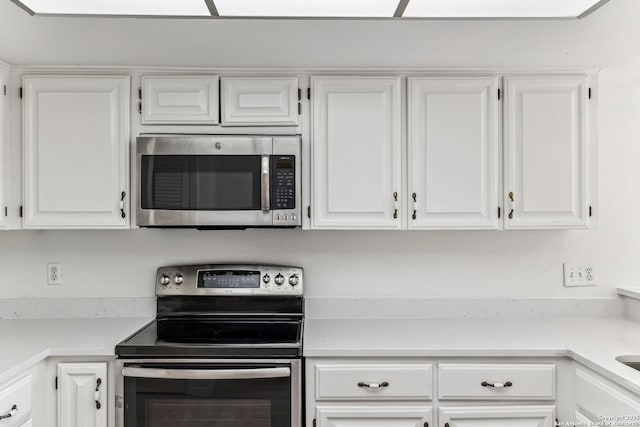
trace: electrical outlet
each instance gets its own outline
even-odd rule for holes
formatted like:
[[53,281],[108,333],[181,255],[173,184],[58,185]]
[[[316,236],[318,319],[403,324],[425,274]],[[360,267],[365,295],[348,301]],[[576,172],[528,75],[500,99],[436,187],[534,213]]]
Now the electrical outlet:
[[58,262],[47,263],[47,281],[48,285],[62,285],[62,263]]
[[582,264],[576,263],[563,263],[564,271],[564,286],[567,287],[592,286],[596,286],[596,280],[595,271],[591,263],[586,263]]

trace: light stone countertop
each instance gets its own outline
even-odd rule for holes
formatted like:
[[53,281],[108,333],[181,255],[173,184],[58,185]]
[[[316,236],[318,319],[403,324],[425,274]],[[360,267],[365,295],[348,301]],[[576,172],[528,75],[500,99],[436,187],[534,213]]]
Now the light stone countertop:
[[603,318],[585,319],[492,319],[488,320],[424,319],[306,319],[303,352],[305,357],[512,357],[568,357],[596,371],[604,376],[640,395],[640,373],[614,359],[621,355],[637,355],[640,361],[640,323],[617,318],[611,319]]
[[0,337],[2,344],[2,351],[0,351],[0,385],[20,373],[29,369],[49,356],[114,356],[115,345],[152,320],[152,318],[116,318],[34,319],[0,320]]

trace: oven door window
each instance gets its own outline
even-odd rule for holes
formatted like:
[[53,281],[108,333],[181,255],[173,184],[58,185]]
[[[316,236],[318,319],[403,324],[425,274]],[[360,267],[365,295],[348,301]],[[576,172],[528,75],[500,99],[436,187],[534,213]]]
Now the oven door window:
[[[125,427],[291,427],[291,386],[290,377],[284,375],[288,368],[274,366],[254,368],[229,366],[221,367],[217,364],[215,368],[200,365],[196,366],[190,365],[166,367],[155,365],[124,370],[125,400]],[[181,378],[180,370],[190,372],[184,377],[202,377],[200,378]],[[160,378],[165,372],[169,378]],[[158,378],[149,378],[142,376],[154,376]],[[245,376],[249,372],[248,378],[239,378]],[[263,376],[267,378],[252,378]]]
[[141,159],[140,181],[141,189],[141,209],[176,210],[205,210],[218,211],[261,210],[261,155],[227,155],[223,156],[205,155],[143,155]]

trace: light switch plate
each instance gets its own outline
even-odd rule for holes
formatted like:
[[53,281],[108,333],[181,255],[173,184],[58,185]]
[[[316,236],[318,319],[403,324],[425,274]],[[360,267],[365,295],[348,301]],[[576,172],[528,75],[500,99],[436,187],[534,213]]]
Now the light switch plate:
[[563,263],[564,273],[564,287],[596,286],[596,280],[595,271],[591,263]]

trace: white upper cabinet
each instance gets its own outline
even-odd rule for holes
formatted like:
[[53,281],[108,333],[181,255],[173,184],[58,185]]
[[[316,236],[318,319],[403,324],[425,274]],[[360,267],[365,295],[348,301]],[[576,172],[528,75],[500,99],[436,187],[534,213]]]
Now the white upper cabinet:
[[299,90],[297,77],[221,77],[221,90],[222,126],[297,126],[299,122]]
[[579,75],[543,75],[545,76],[505,77],[505,114],[504,121],[505,155],[505,182],[504,189],[505,229],[545,228],[586,228],[588,224],[588,148],[589,128],[588,95],[589,89],[587,76]]
[[401,216],[402,197],[401,192],[401,86],[400,77],[390,76],[364,77],[356,76],[311,77],[312,119],[312,210],[311,217],[312,229],[400,229],[402,225]]
[[24,228],[125,228],[129,227],[128,157],[130,81],[129,76],[26,76],[23,81],[24,87],[23,117],[24,121],[24,215],[23,222]]
[[219,123],[219,77],[215,75],[200,75],[186,76],[142,76],[142,124],[191,124],[214,125]]
[[58,427],[107,427],[107,423],[109,407],[107,403],[109,397],[107,370],[107,363],[100,362],[96,363],[58,363]]
[[409,77],[408,82],[408,137],[408,195],[407,199],[408,225],[409,229],[458,229],[463,228],[498,229],[500,141],[498,98],[499,78],[492,76],[464,77]]

